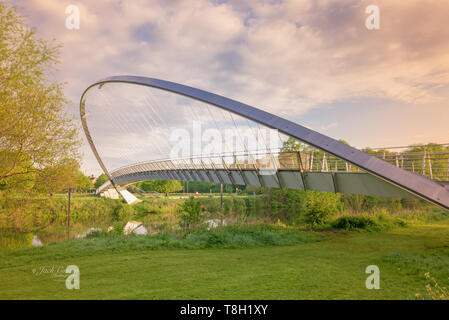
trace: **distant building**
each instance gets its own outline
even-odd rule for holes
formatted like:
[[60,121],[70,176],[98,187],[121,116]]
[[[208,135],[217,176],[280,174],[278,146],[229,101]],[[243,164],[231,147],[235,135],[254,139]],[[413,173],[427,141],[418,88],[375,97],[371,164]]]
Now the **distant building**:
[[91,183],[95,184],[98,178],[99,177],[95,177],[92,173],[89,177],[89,179],[93,182]]

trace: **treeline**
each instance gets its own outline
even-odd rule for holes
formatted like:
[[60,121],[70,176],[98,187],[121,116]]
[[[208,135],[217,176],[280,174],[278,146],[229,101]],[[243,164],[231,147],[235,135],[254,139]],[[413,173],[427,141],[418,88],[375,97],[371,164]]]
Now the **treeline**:
[[368,148],[361,150],[367,153],[383,159],[391,163],[392,164],[410,171],[426,175],[438,180],[449,180],[449,146],[432,143],[421,146],[411,147],[400,152],[396,152],[388,150],[380,149],[375,150]]

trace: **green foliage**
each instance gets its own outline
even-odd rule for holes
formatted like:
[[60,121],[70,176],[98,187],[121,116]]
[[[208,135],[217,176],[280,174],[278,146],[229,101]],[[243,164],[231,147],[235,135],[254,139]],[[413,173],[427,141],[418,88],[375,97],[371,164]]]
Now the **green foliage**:
[[403,227],[407,226],[407,222],[399,218],[392,218],[386,215],[380,215],[373,216],[361,215],[350,216],[346,215],[340,217],[331,223],[331,226],[336,229],[342,229],[350,231],[353,230],[381,231],[388,230],[394,227]]
[[296,152],[309,150],[309,148],[306,144],[301,142],[298,140],[291,137],[290,136],[288,140],[284,142],[282,147],[281,152]]
[[80,191],[89,192],[93,190],[94,188],[94,186],[90,178],[86,176],[80,172],[81,174],[78,175],[78,180],[75,188]]
[[342,197],[346,209],[353,213],[372,212],[380,209],[384,209],[391,213],[399,212],[403,207],[403,203],[410,208],[412,208],[414,204],[417,208],[420,204],[420,200],[416,199],[411,199],[389,198],[383,197],[362,195],[350,194],[343,194]]
[[192,229],[187,231],[180,231],[176,233],[161,233],[154,235],[140,236],[134,235],[124,236],[123,231],[124,223],[118,222],[113,224],[114,230],[110,232],[93,232],[89,237],[85,238],[57,244],[57,246],[69,246],[76,245],[80,251],[85,250],[92,250],[92,245],[95,251],[109,250],[113,248],[114,252],[125,252],[129,250],[168,249],[238,248],[247,248],[275,246],[282,246],[321,241],[320,235],[309,233],[292,228],[288,228],[264,224],[252,225],[240,225],[214,228],[210,230],[202,229]]
[[254,194],[263,194],[265,191],[265,187],[249,186],[250,185],[246,186],[244,190],[249,194],[251,195]]
[[181,184],[179,181],[175,180],[149,180],[151,181],[146,181],[138,183],[137,186],[144,191],[153,191],[161,193],[168,195],[168,193],[180,191],[183,189]]
[[[52,225],[65,225],[67,218],[67,195],[56,195],[52,197],[44,196],[31,198],[25,197],[0,197],[0,229],[13,229],[22,232],[32,232],[46,228]],[[129,218],[133,212],[132,207],[119,200],[108,199],[91,196],[84,196],[80,197],[75,194],[72,198],[71,203],[71,223],[95,224],[97,222],[102,222],[113,219],[117,220]]]
[[0,143],[0,181],[4,191],[27,194],[34,185],[35,179],[46,173],[43,169],[54,166],[64,159],[79,159],[78,149],[80,142],[77,129],[72,119],[63,112],[66,102],[61,83],[49,81],[46,77],[57,61],[59,54],[59,47],[36,37],[35,31],[27,26],[23,19],[13,7],[4,3],[0,3]]
[[198,225],[202,222],[201,211],[201,201],[197,200],[192,196],[179,205],[181,210],[182,210],[181,215],[181,219],[180,223],[181,227],[186,228],[190,228]]
[[34,189],[40,192],[43,192],[51,194],[59,192],[67,192],[69,186],[72,190],[79,191],[90,191],[93,189],[93,185],[90,179],[81,172],[79,162],[73,159],[63,159],[53,166],[49,166],[43,169],[40,175],[37,177]]
[[0,248],[16,249],[27,248],[33,247],[32,246],[33,233],[27,233],[19,232],[16,230],[11,230],[5,229],[7,230],[1,230],[0,235]]
[[125,203],[121,203],[121,201],[114,209],[112,215],[114,220],[117,221],[125,221],[130,219],[134,212],[131,206]]
[[257,225],[237,225],[225,227],[219,227],[214,229],[208,230],[201,229],[188,232],[181,239],[193,247],[203,247],[210,248],[214,247],[227,248],[257,247],[262,246],[270,246],[291,245],[301,243],[313,242],[319,240],[318,236],[299,231],[294,229],[265,224]]
[[[429,143],[425,145],[417,147],[412,147],[402,151],[404,153],[415,154],[415,157],[410,157],[402,158],[395,153],[387,150],[375,150],[368,148],[361,150],[367,153],[381,158],[385,158],[386,160],[394,165],[398,165],[418,173],[423,173],[429,177],[432,170],[432,176],[446,177],[448,170],[448,165],[447,161],[441,161],[442,154],[447,154],[449,151],[449,147],[433,143]],[[424,151],[427,154],[424,160]],[[432,165],[430,170],[429,161]],[[429,155],[429,153],[434,153],[434,155]]]
[[107,234],[118,236],[122,236],[123,234],[124,228],[126,224],[126,222],[124,221],[117,221],[113,223],[113,229]]
[[302,209],[304,213],[304,222],[313,228],[313,227],[327,223],[340,209],[341,200],[341,195],[334,193],[329,193],[314,191],[309,191],[305,193],[304,198],[302,202]]
[[94,185],[95,189],[97,189],[107,181],[109,180],[107,176],[105,175],[107,174],[102,173],[97,179]]
[[359,229],[374,229],[379,227],[377,222],[371,217],[367,216],[343,216],[339,218],[332,222],[332,227],[336,229],[352,230]]
[[202,206],[204,211],[213,214],[218,214],[220,211],[220,199],[218,198],[206,198],[201,200],[202,202]]
[[343,209],[343,206],[340,194],[314,191],[310,191],[283,189],[272,189],[267,191],[267,195],[270,200],[271,208],[271,215],[274,219],[278,219],[292,225],[297,225],[306,224],[312,227],[328,222],[330,218]]
[[[206,193],[220,193],[220,183],[213,183],[193,181],[181,181],[182,186],[184,191],[189,193],[193,192]],[[239,188],[239,190],[243,190],[245,186],[236,186],[225,184],[223,186],[223,192],[226,193],[231,193],[235,192],[236,188]]]

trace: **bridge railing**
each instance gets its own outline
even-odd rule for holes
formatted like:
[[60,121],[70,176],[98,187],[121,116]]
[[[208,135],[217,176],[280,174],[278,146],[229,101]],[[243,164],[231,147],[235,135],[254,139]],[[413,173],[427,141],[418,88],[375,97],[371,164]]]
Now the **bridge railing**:
[[[282,152],[264,153],[240,154],[220,156],[200,156],[188,158],[158,160],[139,163],[114,170],[111,174],[113,178],[124,175],[142,172],[153,171],[188,170],[259,170],[263,169],[286,170],[309,172],[364,172],[359,168],[333,156],[327,153],[319,151],[302,151],[300,152]],[[449,152],[432,153],[424,152],[412,152],[410,153],[378,154],[373,155],[405,170],[426,176],[434,180],[441,181],[449,181]]]

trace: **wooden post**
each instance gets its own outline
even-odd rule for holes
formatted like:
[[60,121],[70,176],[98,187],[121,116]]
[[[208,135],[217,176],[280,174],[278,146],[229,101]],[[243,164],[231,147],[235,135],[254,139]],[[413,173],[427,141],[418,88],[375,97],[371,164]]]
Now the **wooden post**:
[[68,192],[68,197],[67,214],[67,239],[71,238],[70,237],[70,211],[71,193],[71,188],[69,185]]
[[253,204],[254,210],[254,214],[256,214],[256,195],[254,190],[253,193],[253,198],[254,206]]
[[223,227],[223,183],[221,183],[220,186],[220,210],[221,224]]

